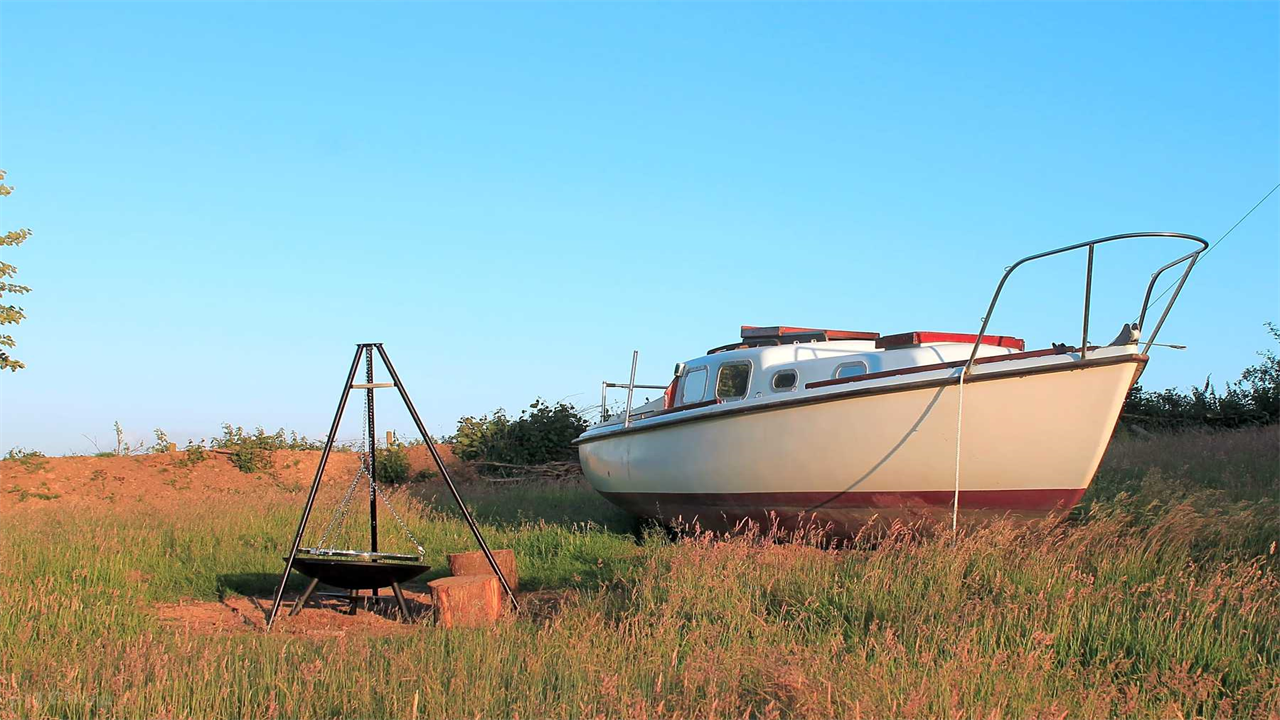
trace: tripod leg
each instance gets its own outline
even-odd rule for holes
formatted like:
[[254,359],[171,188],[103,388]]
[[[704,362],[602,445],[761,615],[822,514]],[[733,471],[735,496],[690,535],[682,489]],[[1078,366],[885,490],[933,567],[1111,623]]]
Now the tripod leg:
[[373,343],[390,375],[394,384],[404,403],[440,473],[491,568],[497,576],[511,603],[513,610],[519,612],[519,605],[512,589],[484,539],[478,526],[468,510],[435,446],[434,441],[427,431],[385,350],[381,343]]
[[398,605],[402,621],[406,622],[410,621],[410,617],[402,590],[399,584],[394,581],[391,586],[394,595]]
[[296,615],[303,607],[315,589],[319,581],[318,579],[312,579],[308,586],[296,602],[288,614],[290,617]]

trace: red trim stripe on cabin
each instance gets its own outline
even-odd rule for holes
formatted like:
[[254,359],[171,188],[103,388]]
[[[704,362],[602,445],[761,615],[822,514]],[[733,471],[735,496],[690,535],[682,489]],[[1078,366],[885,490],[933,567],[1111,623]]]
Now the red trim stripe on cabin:
[[[881,349],[893,349],[918,345],[926,343],[951,342],[973,344],[977,339],[977,334],[970,334],[924,331],[914,331],[881,337],[876,342],[876,348]],[[983,335],[982,344],[1014,349],[1020,351],[1025,350],[1025,340],[1011,336]]]

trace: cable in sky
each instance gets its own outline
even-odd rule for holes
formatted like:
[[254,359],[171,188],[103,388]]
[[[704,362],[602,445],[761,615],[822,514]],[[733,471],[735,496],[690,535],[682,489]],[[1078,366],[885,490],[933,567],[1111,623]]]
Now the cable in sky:
[[[1211,252],[1246,219],[1274,193],[1280,188],[1280,183],[1278,183],[1267,193],[1200,256],[1200,261]],[[1177,284],[1176,281],[1168,286],[1157,296],[1150,301],[1144,308],[1143,313],[1162,298],[1166,294]]]

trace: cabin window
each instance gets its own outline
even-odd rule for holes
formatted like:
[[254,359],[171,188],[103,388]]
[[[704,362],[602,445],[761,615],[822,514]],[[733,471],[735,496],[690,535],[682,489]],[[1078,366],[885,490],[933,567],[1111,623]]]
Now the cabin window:
[[687,372],[682,381],[680,399],[680,405],[691,404],[701,402],[705,395],[707,380],[707,368],[701,367]]
[[866,374],[868,369],[866,364],[862,362],[853,362],[839,365],[835,370],[834,378],[845,378],[859,376]]
[[751,367],[750,362],[731,362],[720,365],[716,386],[716,398],[723,400],[735,400],[744,398],[748,392]]
[[789,391],[795,389],[797,382],[797,372],[794,370],[781,370],[775,373],[772,378],[771,385],[772,389],[776,392]]

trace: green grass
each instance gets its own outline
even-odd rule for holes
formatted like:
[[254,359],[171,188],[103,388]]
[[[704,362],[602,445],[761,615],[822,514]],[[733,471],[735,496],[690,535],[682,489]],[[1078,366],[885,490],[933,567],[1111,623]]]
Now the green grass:
[[[415,694],[420,717],[649,717],[1200,716],[1273,717],[1280,708],[1280,578],[1276,428],[1260,431],[1121,442],[1113,449],[1088,499],[1084,520],[1055,526],[995,526],[960,538],[893,536],[873,546],[837,552],[748,538],[635,541],[630,521],[582,485],[467,487],[464,491],[492,546],[516,549],[523,589],[555,591],[563,600],[553,611],[531,612],[485,630],[441,630],[426,622],[409,634],[331,638],[250,632],[206,635],[180,633],[154,620],[153,603],[270,593],[301,501],[297,495],[259,505],[223,498],[167,516],[119,509],[60,511],[55,500],[0,519],[0,717],[411,717]],[[472,548],[472,539],[446,496],[399,494],[396,503],[438,569],[446,552]],[[361,538],[354,522],[345,539]]]

